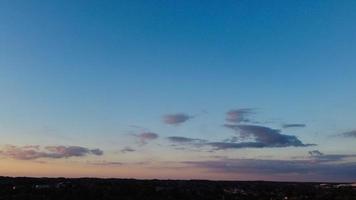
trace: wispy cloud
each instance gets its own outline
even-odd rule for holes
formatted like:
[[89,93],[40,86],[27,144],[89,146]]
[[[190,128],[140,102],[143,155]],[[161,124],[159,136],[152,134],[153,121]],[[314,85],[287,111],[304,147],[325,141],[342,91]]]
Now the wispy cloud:
[[91,149],[83,147],[77,146],[47,146],[42,149],[38,145],[32,146],[25,146],[21,147],[13,145],[7,145],[0,151],[0,155],[6,157],[21,160],[30,160],[42,158],[49,158],[56,159],[74,157],[83,157],[89,155],[95,155],[99,156],[103,155],[103,151],[99,149]]
[[126,147],[122,149],[119,151],[122,153],[124,153],[132,152],[136,151],[136,150],[130,147]]
[[246,148],[248,147],[253,148],[276,147],[287,147],[291,146],[298,147],[314,146],[316,144],[305,144],[299,140],[296,136],[282,134],[280,130],[262,126],[252,125],[237,125],[225,124],[224,126],[230,129],[234,130],[239,134],[242,139],[251,139],[256,141],[252,142],[233,143],[229,142],[213,143],[213,145],[220,149],[227,148]]
[[40,145],[26,145],[22,147],[25,149],[35,149],[39,150],[40,149]]
[[262,148],[269,147],[265,145],[265,144],[257,142],[242,142],[238,143],[228,142],[211,142],[206,144],[212,147],[216,150],[234,149],[249,148]]
[[283,123],[282,128],[286,129],[289,128],[302,128],[306,127],[306,124],[292,123],[294,124],[284,124]]
[[356,138],[356,130],[351,130],[353,131],[348,131],[340,134],[341,136],[346,137],[352,137]]
[[164,123],[166,124],[173,125],[178,125],[183,123],[187,121],[192,118],[192,116],[182,113],[179,113],[175,114],[170,114],[163,116],[163,119],[162,117]]
[[140,144],[142,145],[147,144],[148,141],[154,140],[158,138],[159,136],[158,134],[151,132],[142,132],[144,133],[137,134],[133,134],[133,136],[137,137],[139,141]]
[[104,166],[120,166],[124,164],[125,163],[113,161],[108,161],[102,160],[104,161],[87,161],[87,164],[93,165]]
[[246,122],[250,122],[250,119],[248,119],[248,116],[253,113],[253,109],[249,108],[243,108],[241,109],[233,109],[227,112],[226,115],[226,120],[227,122],[236,123]]
[[308,152],[311,159],[312,159],[316,162],[333,162],[344,161],[348,158],[356,158],[356,154],[325,154],[321,152],[318,150],[313,150]]
[[203,143],[207,142],[206,140],[198,139],[184,137],[176,136],[170,136],[172,137],[168,137],[167,139],[172,142],[177,143]]
[[112,161],[102,160],[100,161],[87,161],[86,163],[91,165],[106,166],[110,167],[111,166],[115,166],[132,165],[145,165],[150,163],[147,161],[138,162],[134,162],[130,163],[128,162]]
[[84,147],[76,146],[47,146],[44,148],[50,152],[60,155],[62,155],[65,157],[79,156],[83,156],[87,154],[100,155],[104,154],[103,153],[103,151],[99,149],[89,149]]
[[250,148],[270,148],[293,147],[302,147],[315,146],[315,144],[305,144],[301,141],[294,135],[290,135],[282,134],[280,130],[267,127],[263,126],[252,125],[236,124],[225,124],[224,127],[234,130],[240,136],[238,137],[235,136],[231,138],[223,140],[222,142],[218,141],[210,141],[201,139],[182,137],[176,136],[168,137],[168,140],[177,144],[184,145],[188,145],[198,147],[211,147],[215,150],[235,149]]
[[317,157],[325,155],[318,150],[313,150],[308,152],[311,157]]
[[271,148],[294,147],[302,147],[315,146],[315,144],[305,144],[296,137],[297,136],[281,134],[279,130],[261,126],[251,125],[233,125],[229,124],[224,126],[234,130],[242,136],[238,137],[232,137],[231,139],[227,139],[221,142],[219,141],[211,141],[200,139],[181,137],[175,136],[167,138],[172,142],[182,145],[188,145],[198,147],[211,147],[215,150],[235,149],[250,148]]

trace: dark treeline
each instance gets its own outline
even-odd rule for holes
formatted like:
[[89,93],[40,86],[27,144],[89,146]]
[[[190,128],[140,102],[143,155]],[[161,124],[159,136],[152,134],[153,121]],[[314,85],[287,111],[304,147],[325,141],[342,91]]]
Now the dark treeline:
[[253,181],[215,181],[193,180],[146,180],[124,179],[106,179],[84,178],[75,179],[55,178],[20,178],[0,177],[0,200],[86,200],[187,200],[247,200],[296,199],[331,200],[335,199],[350,200],[356,199],[356,189],[350,186],[333,183],[332,184],[312,183],[275,182]]

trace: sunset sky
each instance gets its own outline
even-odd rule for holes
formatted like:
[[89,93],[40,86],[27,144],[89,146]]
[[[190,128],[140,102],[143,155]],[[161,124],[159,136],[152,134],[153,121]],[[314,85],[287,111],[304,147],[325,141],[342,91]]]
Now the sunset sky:
[[281,0],[257,1],[252,0],[200,1],[152,0],[148,1],[124,0],[120,1],[98,0],[0,0],[0,176],[98,177],[180,179],[312,181],[356,181],[356,1],[350,0]]

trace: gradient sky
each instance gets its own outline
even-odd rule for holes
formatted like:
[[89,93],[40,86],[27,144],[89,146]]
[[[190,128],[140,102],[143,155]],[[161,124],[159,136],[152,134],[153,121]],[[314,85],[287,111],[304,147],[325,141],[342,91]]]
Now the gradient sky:
[[180,179],[208,179],[322,181],[356,181],[356,173],[356,1],[349,0],[281,1],[155,1],[108,1],[78,0],[72,1],[0,0],[0,175],[21,176],[116,177]]

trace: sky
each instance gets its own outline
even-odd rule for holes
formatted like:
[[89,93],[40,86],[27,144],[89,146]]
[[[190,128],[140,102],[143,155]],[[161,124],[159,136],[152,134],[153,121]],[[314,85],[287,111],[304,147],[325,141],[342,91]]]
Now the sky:
[[280,0],[258,1],[237,0],[215,1],[163,1],[57,0],[50,1],[32,0],[0,0],[0,175],[8,176],[89,177],[106,177],[152,179],[268,180],[287,181],[356,181],[356,55],[356,1],[346,0],[284,1]]

